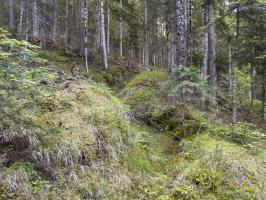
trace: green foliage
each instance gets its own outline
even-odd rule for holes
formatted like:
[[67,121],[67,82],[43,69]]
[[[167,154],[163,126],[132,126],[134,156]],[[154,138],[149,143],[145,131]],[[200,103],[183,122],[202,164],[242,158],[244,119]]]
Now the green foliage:
[[138,103],[142,103],[144,104],[150,101],[151,100],[153,99],[151,98],[156,98],[156,91],[153,89],[139,89],[141,90],[137,90],[137,91],[127,98],[126,98],[125,102],[130,105],[133,106],[140,104]]
[[20,197],[17,195],[17,191],[18,192],[24,193],[24,195],[29,195],[33,197],[35,194],[39,194],[44,187],[47,187],[48,181],[42,179],[42,177],[35,171],[30,163],[22,161],[17,161],[10,166],[10,167],[5,170],[3,174],[2,174],[4,179],[3,180],[0,184],[0,192],[2,189],[2,193],[0,197],[4,199],[15,198],[15,199]]
[[243,99],[245,99],[246,95],[249,93],[251,86],[251,81],[250,69],[250,65],[247,66],[242,68],[242,69],[237,68],[233,69],[236,71],[237,83],[237,95],[240,100]]
[[67,100],[63,100],[59,102],[59,105],[60,109],[64,110],[71,109],[72,105],[71,102],[70,102]]
[[29,42],[25,41],[21,41],[14,39],[10,38],[10,34],[5,30],[2,28],[0,28],[0,63],[5,66],[9,65],[12,62],[17,62],[21,64],[27,62],[39,62],[44,60],[38,57],[38,54],[31,50],[29,50],[35,48],[39,48],[38,46],[30,44]]
[[206,100],[210,100],[213,98],[214,94],[212,89],[208,84],[207,82],[203,80],[200,76],[200,73],[198,69],[194,67],[172,67],[173,73],[172,71],[173,77],[169,78],[167,81],[163,82],[161,86],[163,91],[167,91],[168,92],[168,96],[172,97],[176,97],[181,101],[185,101],[182,103],[191,103],[193,102],[200,103],[197,101],[203,98]]
[[134,78],[128,83],[126,87],[129,88],[144,86],[148,86],[155,87],[157,86],[163,81],[167,78],[167,75],[165,71],[161,70],[152,70],[150,71],[146,71],[141,73]]
[[36,106],[37,102],[41,101],[48,96],[53,95],[54,87],[50,83],[56,76],[45,68],[41,67],[36,63],[41,63],[42,59],[39,58],[38,55],[28,48],[36,48],[36,46],[24,41],[19,41],[15,39],[10,39],[8,33],[4,30],[0,28],[0,54],[8,52],[9,56],[1,56],[0,61],[1,66],[0,69],[0,109],[1,113],[0,115],[0,119],[4,121],[10,121],[6,123],[14,123],[18,125],[23,121],[27,121],[21,112],[26,108]]

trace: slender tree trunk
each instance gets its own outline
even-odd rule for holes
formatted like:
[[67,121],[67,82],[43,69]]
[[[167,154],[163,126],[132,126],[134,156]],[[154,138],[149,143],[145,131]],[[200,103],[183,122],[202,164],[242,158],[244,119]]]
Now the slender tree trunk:
[[64,39],[64,47],[65,53],[69,53],[68,44],[69,46],[68,42],[69,36],[69,23],[68,25],[69,21],[69,0],[65,0],[65,24]]
[[95,29],[93,41],[93,52],[97,52],[99,50],[101,41],[101,27],[100,14],[101,16],[100,11],[100,3],[99,1],[101,0],[95,0],[95,8],[94,19]]
[[263,103],[264,101],[263,105],[264,104],[263,108],[264,106],[263,111],[263,115],[265,123],[266,121],[266,69],[264,69],[263,78],[263,88],[264,92],[263,90],[264,96],[263,94],[264,98]]
[[235,66],[232,73],[232,82],[233,89],[232,87],[233,92],[232,97],[233,101],[232,110],[233,111],[232,116],[232,123],[234,123],[234,125],[237,121],[237,114],[238,110],[237,99],[237,81],[236,68],[239,67],[239,47],[239,25],[240,21],[239,16],[239,8],[238,6],[236,13],[236,29],[235,46]]
[[14,23],[14,13],[13,0],[9,0],[9,29],[11,33],[13,33],[15,28]]
[[176,0],[176,4],[177,22],[177,34],[178,38],[177,45],[177,66],[183,67],[187,66],[187,56],[186,37],[186,25],[185,8],[186,8],[185,4],[185,0]]
[[38,20],[38,9],[37,0],[34,0],[33,3],[33,10],[32,14],[33,24],[33,36],[34,38],[38,37],[39,33]]
[[52,36],[52,40],[55,45],[57,44],[57,31],[58,19],[57,21],[58,13],[57,14],[58,6],[58,0],[54,0],[53,2],[54,4],[54,8],[53,19],[53,23]]
[[[123,20],[121,15],[120,20],[119,26],[119,30],[120,38],[119,36],[120,40],[120,55],[122,58],[123,54]],[[123,7],[123,2],[124,1],[120,0],[120,4],[121,10]]]
[[144,63],[145,65],[149,65],[149,54],[148,39],[148,11],[147,0],[145,0],[144,16],[145,20],[145,37],[144,52]]
[[251,89],[251,96],[250,94],[251,98],[250,107],[253,107],[254,101],[256,98],[256,67],[254,66],[252,66],[251,73],[252,80]]
[[237,80],[236,73],[236,68],[233,68],[232,73],[232,112],[233,110],[232,117],[232,122],[234,125],[237,121],[237,112],[238,108],[237,103],[237,99],[236,95],[237,87],[236,78]]
[[192,66],[193,64],[192,60],[193,52],[192,43],[193,45],[193,40],[192,25],[192,0],[188,0],[188,57],[189,61],[188,62],[189,66]]
[[210,5],[209,3],[209,62],[210,80],[210,84],[214,91],[214,97],[212,103],[212,107],[213,105],[216,109],[218,105],[217,102],[217,92],[218,88],[217,83],[217,74],[215,61],[216,59],[216,39],[215,26],[213,21],[214,19],[214,6],[212,2]]
[[87,73],[89,71],[88,64],[88,0],[83,0],[82,12],[83,16],[83,27],[84,25],[83,30],[84,28],[83,32],[84,52],[85,65]]
[[110,0],[107,0],[107,5],[108,3],[107,7],[108,5],[107,10],[107,42],[106,40],[107,46],[107,54],[109,54],[110,50]]
[[23,36],[23,28],[24,14],[25,4],[25,0],[21,0],[20,11],[19,26],[19,32],[20,36]]
[[[204,24],[204,32],[202,44],[203,48],[203,61],[201,71],[201,75],[202,79],[205,83],[207,82],[208,68],[209,49],[209,38],[208,25],[209,21],[208,14],[208,6],[205,6],[204,9],[204,20],[203,18]],[[202,103],[202,107],[205,108],[206,108],[207,103],[206,96],[206,89],[204,89]]]
[[26,19],[25,28],[26,28],[25,31],[25,40],[28,41],[29,41],[29,26],[30,28],[29,19],[30,19],[29,12],[29,4],[26,4],[25,9],[25,21]]
[[228,69],[229,73],[229,88],[230,100],[232,96],[232,72],[233,68],[232,64],[233,66],[232,61],[232,51],[231,47],[232,48],[230,44],[229,46],[229,50],[228,48],[229,55],[228,53],[229,63]]
[[[47,11],[45,6],[43,5],[42,9],[43,15],[42,20],[40,20],[40,44],[39,44],[42,48],[46,48],[46,33],[49,32],[45,29],[47,29],[46,26],[46,21]],[[42,1],[45,3],[43,4],[46,4],[46,0]],[[41,7],[40,8],[41,10]]]
[[170,67],[174,65],[175,65],[176,53],[175,39],[174,28],[174,21],[171,15],[171,13],[169,13],[168,22],[168,58],[167,63],[168,67]]
[[209,34],[208,29],[207,27],[209,22],[208,15],[208,8],[209,7],[205,6],[204,13],[204,24],[205,28],[203,38],[203,61],[201,73],[202,74],[202,78],[205,82],[207,80],[208,64],[209,47]]
[[105,30],[105,22],[104,7],[104,0],[101,0],[101,7],[100,5],[101,11],[101,24],[102,40],[103,51],[104,61],[105,69],[108,70],[108,65],[107,52],[106,45]]

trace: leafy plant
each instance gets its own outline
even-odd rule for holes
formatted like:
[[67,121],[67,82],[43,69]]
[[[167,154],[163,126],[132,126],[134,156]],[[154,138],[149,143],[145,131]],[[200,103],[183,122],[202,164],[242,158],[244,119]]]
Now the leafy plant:
[[202,98],[212,100],[210,99],[214,98],[214,93],[212,88],[200,77],[200,73],[198,69],[194,67],[177,67],[173,66],[172,69],[173,70],[172,74],[173,74],[171,78],[168,78],[168,80],[162,83],[161,86],[162,90],[167,91],[168,91],[168,95],[169,97],[173,97],[177,99],[183,104],[197,102],[195,103],[199,103],[198,101],[202,99]]

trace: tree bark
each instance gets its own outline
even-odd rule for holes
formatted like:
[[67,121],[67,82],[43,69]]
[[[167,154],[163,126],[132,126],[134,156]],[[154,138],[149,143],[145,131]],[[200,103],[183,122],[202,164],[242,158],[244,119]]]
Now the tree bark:
[[235,56],[234,60],[235,66],[232,73],[232,102],[233,100],[232,105],[232,122],[234,125],[237,121],[237,114],[238,110],[237,99],[237,81],[236,68],[240,66],[238,66],[239,64],[239,29],[240,20],[239,11],[239,6],[236,11],[236,28],[235,45]]
[[263,108],[263,116],[265,123],[266,121],[266,69],[264,69],[263,82],[264,97],[263,104],[264,105]]
[[107,52],[106,45],[105,30],[105,22],[104,7],[104,0],[101,0],[101,7],[100,5],[101,11],[101,24],[102,40],[103,51],[104,61],[104,65],[106,70],[108,70],[108,65]]
[[107,0],[107,42],[106,40],[107,46],[107,54],[109,54],[110,50],[110,0]]
[[100,11],[100,5],[99,1],[101,0],[95,0],[95,8],[94,19],[95,29],[93,41],[93,52],[97,52],[99,50],[101,41],[101,27],[100,14],[101,16]]
[[180,67],[186,67],[187,65],[187,56],[186,37],[186,25],[185,8],[186,8],[185,4],[185,0],[176,0],[176,4],[177,22],[177,34],[178,38],[177,45],[177,66]]
[[54,6],[53,21],[52,37],[52,40],[55,45],[57,44],[57,31],[58,19],[57,21],[58,13],[57,14],[58,6],[58,0],[54,0],[53,2]]
[[69,21],[69,0],[65,0],[65,24],[64,39],[64,47],[65,53],[69,53],[68,44],[69,46],[68,38],[69,40],[69,23],[68,25]]
[[250,94],[251,98],[250,107],[253,107],[254,101],[256,98],[256,67],[254,66],[252,66],[251,73],[252,80],[251,89],[251,96]]
[[[123,20],[121,15],[120,20],[119,27],[119,31],[120,45],[120,57],[124,56],[123,55]],[[120,4],[121,10],[123,7],[123,2],[124,1],[120,0]]]
[[209,47],[209,34],[208,29],[207,27],[209,22],[208,15],[208,8],[209,7],[205,6],[204,11],[204,24],[205,28],[203,38],[203,62],[201,72],[202,78],[205,82],[207,79],[208,67],[208,63]]
[[88,64],[88,0],[83,0],[82,10],[83,18],[83,39],[84,45],[83,43],[84,47],[84,55],[86,71],[88,72],[89,71]]
[[15,28],[14,23],[14,13],[13,0],[9,0],[9,29],[11,33],[13,33]]
[[229,46],[228,52],[229,63],[228,67],[229,75],[229,88],[230,100],[232,96],[232,72],[233,68],[232,59],[232,51],[231,47],[232,48],[230,44]]
[[37,0],[34,0],[33,5],[32,20],[33,18],[33,36],[34,38],[38,37],[39,33],[38,20],[38,9]]
[[188,0],[188,32],[187,30],[188,34],[188,65],[191,66],[193,65],[192,56],[193,58],[193,46],[192,48],[193,41],[192,24],[193,20],[192,22],[192,0]]
[[26,19],[25,24],[25,29],[26,27],[25,32],[25,40],[28,41],[29,41],[29,26],[30,28],[29,19],[30,19],[29,14],[29,4],[26,4],[25,9],[25,21]]
[[212,102],[212,106],[216,108],[217,108],[217,92],[218,88],[217,83],[217,73],[215,61],[216,59],[216,37],[214,21],[214,7],[213,3],[210,3],[209,6],[209,28],[208,26],[209,32],[209,62],[210,80],[210,84],[214,91],[214,96]]
[[149,65],[149,54],[148,39],[148,11],[147,0],[145,0],[144,16],[145,20],[145,37],[144,44],[145,42],[144,47],[144,63],[145,65]]
[[[204,20],[203,18],[204,24],[204,32],[202,46],[203,44],[203,61],[201,71],[201,75],[202,79],[205,83],[207,82],[208,72],[208,67],[209,49],[209,36],[208,25],[209,21],[208,14],[208,6],[205,6],[204,9]],[[204,89],[203,97],[202,102],[202,107],[205,108],[206,108],[207,103],[206,98],[206,89]]]
[[[39,45],[43,48],[46,48],[46,33],[49,32],[45,29],[47,29],[46,22],[47,11],[45,6],[41,7],[43,8],[40,7],[41,10],[42,8],[43,16],[41,21],[40,19],[40,34],[39,32],[40,37],[40,41]],[[45,3],[43,4],[46,4],[46,0],[42,1]]]
[[175,33],[174,35],[175,30],[174,25],[174,21],[173,17],[169,11],[168,16],[168,56],[167,63],[168,67],[171,67],[175,65],[176,57],[176,52],[175,37]]
[[21,0],[20,11],[19,26],[18,30],[21,37],[23,36],[23,28],[24,14],[25,4],[25,0]]

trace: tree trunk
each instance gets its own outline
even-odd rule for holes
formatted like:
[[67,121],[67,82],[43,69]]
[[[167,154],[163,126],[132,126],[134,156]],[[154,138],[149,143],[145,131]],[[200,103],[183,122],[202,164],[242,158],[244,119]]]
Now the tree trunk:
[[97,52],[99,50],[101,41],[101,29],[100,12],[100,5],[99,1],[101,0],[95,0],[95,10],[94,19],[95,29],[93,41],[93,52]]
[[82,10],[83,18],[83,27],[84,25],[83,30],[84,28],[83,32],[84,52],[85,65],[87,73],[89,71],[88,64],[88,0],[83,0]]
[[104,61],[104,65],[106,70],[108,70],[108,66],[107,53],[106,45],[105,30],[105,22],[104,7],[104,0],[101,0],[101,7],[100,5],[101,11],[101,24],[102,40],[103,51]]
[[252,80],[251,89],[251,93],[250,97],[251,97],[250,107],[252,108],[254,103],[254,101],[256,98],[256,67],[254,66],[252,66],[251,73]]
[[65,53],[69,53],[68,44],[69,46],[68,42],[69,36],[69,23],[68,25],[69,21],[69,0],[65,0],[65,24],[64,39],[64,47]]
[[53,21],[52,37],[52,40],[55,45],[57,44],[57,22],[58,24],[57,18],[58,12],[57,14],[58,6],[58,0],[54,0],[53,2],[54,6]]
[[[204,32],[202,45],[203,47],[203,61],[201,71],[201,75],[202,79],[205,83],[207,82],[208,68],[209,49],[209,36],[208,27],[207,27],[209,22],[208,13],[208,8],[206,5],[204,8]],[[203,97],[202,102],[202,107],[205,108],[207,104],[206,97],[206,89],[204,89]]]
[[174,30],[175,32],[174,25],[174,20],[172,16],[171,17],[171,13],[169,13],[168,20],[168,56],[167,63],[168,67],[173,67],[171,66],[175,65],[176,57],[176,50],[175,41],[175,37]]
[[33,18],[33,36],[34,38],[38,37],[39,33],[38,20],[38,13],[37,0],[34,0],[33,5],[32,20]]
[[[46,26],[46,19],[47,13],[46,8],[44,5],[42,9],[43,15],[42,20],[40,20],[40,41],[39,45],[43,48],[46,48],[46,33],[49,32],[45,29],[47,29]],[[46,0],[44,0],[44,4],[46,4]]]
[[13,33],[15,28],[14,23],[14,13],[13,0],[9,0],[9,29],[11,33]]
[[[26,4],[25,9],[25,21],[26,19],[25,24],[25,29],[26,27],[25,32],[25,40],[28,41],[29,41],[29,26],[30,28],[29,19],[30,19],[29,12],[29,4]],[[26,2],[28,3],[27,0]]]
[[216,39],[215,26],[213,21],[214,19],[214,6],[212,2],[210,5],[209,3],[209,28],[208,26],[209,32],[209,62],[210,80],[210,84],[214,91],[214,96],[212,102],[212,106],[216,108],[217,108],[218,104],[217,103],[217,92],[218,88],[217,83],[217,74],[215,61],[216,59]]
[[149,65],[149,55],[148,40],[148,13],[147,0],[145,0],[144,16],[145,20],[145,38],[144,43],[145,41],[144,48],[144,63],[145,65]]
[[234,125],[237,121],[237,112],[238,108],[237,101],[236,93],[237,89],[237,85],[236,80],[237,80],[236,73],[236,68],[233,68],[232,73],[232,122]]
[[187,30],[188,34],[188,57],[189,61],[188,62],[189,66],[192,66],[193,64],[192,60],[193,52],[192,44],[193,44],[192,22],[192,0],[188,0],[188,32]]
[[21,0],[20,11],[19,26],[18,30],[19,28],[19,33],[22,38],[23,34],[23,28],[24,14],[25,4],[25,0]]
[[208,15],[208,8],[209,7],[205,6],[204,13],[204,24],[205,28],[203,38],[203,62],[201,72],[202,78],[205,82],[207,79],[208,67],[208,63],[209,47],[209,34],[208,29],[207,27],[209,22]]
[[107,54],[109,54],[110,50],[110,0],[108,0],[107,3],[108,4],[107,7],[108,5],[107,10],[107,39],[106,44],[107,42]]
[[186,25],[185,8],[186,8],[185,4],[185,0],[176,0],[176,4],[177,22],[177,35],[178,39],[177,44],[177,66],[180,67],[185,67],[187,64],[187,56],[186,37],[186,29],[185,31]]
[[[120,38],[119,36],[120,40],[120,57],[124,56],[123,55],[123,20],[121,15],[120,20],[119,26],[119,30]],[[123,2],[124,1],[120,0],[120,4],[121,10],[123,7]]]
[[266,69],[263,69],[263,118],[266,123]]
[[234,125],[237,121],[237,114],[238,110],[237,99],[237,81],[236,68],[239,67],[239,47],[239,25],[240,21],[239,16],[239,8],[238,6],[236,13],[236,28],[235,45],[235,59],[234,57],[235,62],[235,66],[232,73],[232,102],[232,112],[233,110],[232,117],[232,122]]
[[232,52],[231,45],[229,45],[228,53],[229,63],[228,69],[229,73],[229,88],[230,100],[232,96],[232,68],[233,70],[232,61]]

